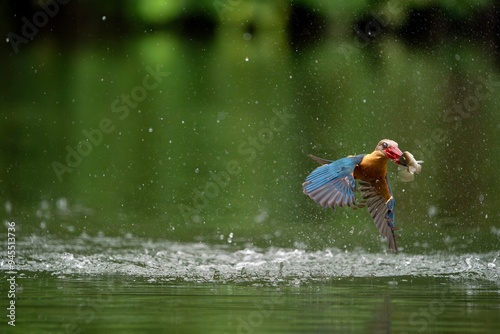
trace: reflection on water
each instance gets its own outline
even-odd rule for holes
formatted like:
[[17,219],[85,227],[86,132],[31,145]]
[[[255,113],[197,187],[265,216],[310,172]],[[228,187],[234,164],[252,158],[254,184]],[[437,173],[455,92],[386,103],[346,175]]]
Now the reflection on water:
[[[202,243],[155,242],[134,238],[82,237],[70,240],[33,236],[19,241],[18,276],[18,327],[28,331],[74,333],[113,331],[129,332],[208,333],[406,333],[439,332],[443,327],[452,332],[489,333],[500,325],[500,294],[498,253],[451,255],[372,254],[363,252],[344,252],[334,249],[315,251],[270,248],[266,249],[213,246]],[[8,271],[5,262],[0,262],[3,272]]]

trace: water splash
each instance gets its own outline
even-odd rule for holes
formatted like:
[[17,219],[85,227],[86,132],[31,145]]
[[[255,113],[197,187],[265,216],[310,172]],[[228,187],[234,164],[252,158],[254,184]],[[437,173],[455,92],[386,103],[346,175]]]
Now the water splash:
[[[399,277],[406,276],[423,277],[443,276],[468,279],[482,279],[496,282],[500,280],[500,268],[495,263],[499,255],[495,253],[475,254],[444,254],[424,255],[367,253],[362,251],[347,252],[332,248],[319,251],[308,251],[300,249],[269,248],[265,249],[251,248],[237,249],[231,245],[211,245],[203,243],[179,243],[168,241],[150,241],[137,238],[107,237],[103,236],[91,237],[83,235],[76,239],[65,240],[34,236],[26,240],[19,240],[19,248],[24,250],[17,260],[17,270],[31,272],[50,272],[57,276],[72,275],[124,275],[155,278],[166,280],[201,282],[238,282],[278,284],[284,282],[298,284],[344,277]],[[7,270],[5,263],[0,263],[0,269]]]

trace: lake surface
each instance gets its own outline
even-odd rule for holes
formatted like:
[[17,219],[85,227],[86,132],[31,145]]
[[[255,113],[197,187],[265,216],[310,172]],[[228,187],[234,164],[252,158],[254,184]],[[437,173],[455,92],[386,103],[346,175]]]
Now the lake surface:
[[[493,333],[500,325],[500,274],[498,253],[468,254],[451,254],[441,253],[425,255],[364,252],[360,250],[348,252],[333,248],[315,251],[292,249],[210,245],[205,243],[177,243],[169,241],[155,241],[133,237],[82,236],[68,240],[35,235],[17,242],[18,254],[16,272],[16,328],[8,328],[9,332],[44,333],[298,333]],[[4,282],[9,276],[6,260],[0,265]],[[2,302],[6,300],[6,286],[2,284]],[[2,324],[3,331],[7,327],[5,318]]]

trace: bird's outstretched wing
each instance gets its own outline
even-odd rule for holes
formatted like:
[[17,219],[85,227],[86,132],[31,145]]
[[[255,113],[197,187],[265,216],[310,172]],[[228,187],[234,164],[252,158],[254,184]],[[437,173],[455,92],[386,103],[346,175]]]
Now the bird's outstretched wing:
[[355,168],[362,160],[364,155],[358,155],[340,159],[332,162],[328,160],[315,157],[312,158],[322,164],[307,176],[306,180],[303,184],[303,192],[320,205],[324,207],[332,207],[332,208],[348,206],[357,206],[356,199],[354,193],[356,186],[356,182],[353,176],[353,172]]
[[321,165],[329,164],[333,162],[334,161],[318,157],[311,154],[309,154],[309,157],[317,162]]
[[394,218],[395,203],[389,181],[386,174],[386,182],[390,198],[386,199],[376,188],[374,185],[369,182],[359,180],[360,189],[364,200],[369,212],[381,234],[383,236],[388,240],[390,249],[397,253],[398,249],[396,242],[396,236],[394,231],[396,230]]

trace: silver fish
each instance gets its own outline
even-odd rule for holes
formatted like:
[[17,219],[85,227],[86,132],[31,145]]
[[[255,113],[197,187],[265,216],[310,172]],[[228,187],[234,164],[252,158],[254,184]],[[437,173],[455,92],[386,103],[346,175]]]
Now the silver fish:
[[421,165],[424,161],[419,160],[415,160],[414,156],[409,152],[405,151],[401,157],[399,161],[403,164],[398,166],[398,177],[401,181],[406,182],[410,182],[414,181],[415,177],[414,175],[415,173],[419,174],[422,169]]

